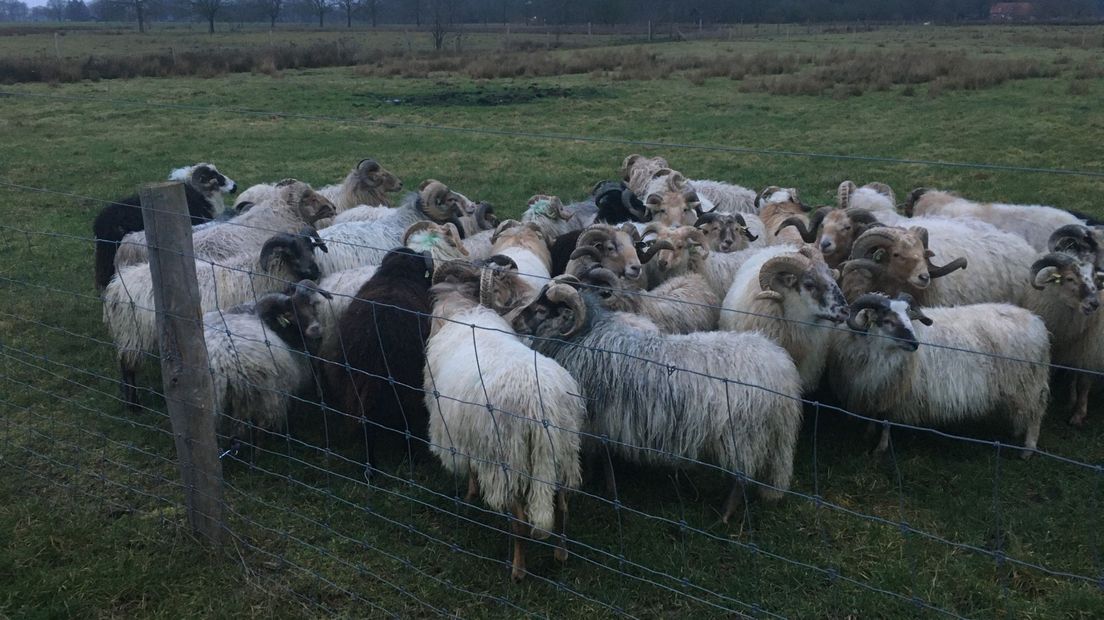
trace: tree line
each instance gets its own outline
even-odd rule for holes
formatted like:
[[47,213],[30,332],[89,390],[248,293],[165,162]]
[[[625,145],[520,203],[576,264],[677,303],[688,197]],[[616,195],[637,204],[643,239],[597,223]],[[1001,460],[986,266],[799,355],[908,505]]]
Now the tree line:
[[[605,25],[651,23],[768,23],[936,21],[945,22],[988,20],[991,2],[987,0],[823,0],[334,0],[87,0],[48,0],[45,6],[30,7],[21,0],[0,0],[0,21],[134,21],[143,30],[150,21],[176,22],[202,19],[214,30],[216,22],[318,23],[319,27],[336,20],[348,25],[414,24],[418,26],[439,23],[517,23],[556,25],[591,23]],[[1037,19],[1095,19],[1104,14],[1104,0],[1034,0],[1033,17]]]

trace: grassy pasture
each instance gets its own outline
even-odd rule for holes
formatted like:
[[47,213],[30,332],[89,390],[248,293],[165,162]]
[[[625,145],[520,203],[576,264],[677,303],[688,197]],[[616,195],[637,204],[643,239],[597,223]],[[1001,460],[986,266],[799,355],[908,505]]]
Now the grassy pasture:
[[[5,214],[0,242],[0,462],[0,614],[14,617],[236,615],[431,616],[443,609],[464,617],[567,616],[717,616],[727,611],[793,617],[925,617],[939,614],[912,599],[967,617],[1090,618],[1104,615],[1104,596],[1096,586],[978,553],[974,547],[1066,573],[1100,576],[1101,472],[1042,457],[1022,464],[1008,450],[917,433],[895,433],[893,458],[868,457],[861,425],[827,409],[809,408],[795,469],[794,491],[823,497],[825,505],[798,496],[774,506],[752,505],[742,524],[717,523],[726,483],[714,472],[618,468],[622,508],[596,498],[597,484],[572,499],[569,529],[575,554],[561,570],[547,549],[531,545],[529,563],[537,577],[511,587],[504,518],[452,501],[464,488],[429,461],[412,466],[399,454],[384,455],[382,478],[368,487],[362,481],[357,440],[326,435],[308,408],[291,417],[291,439],[269,438],[255,465],[227,462],[227,493],[235,539],[220,553],[202,553],[186,535],[169,426],[158,398],[146,396],[152,411],[125,413],[116,397],[114,359],[91,284],[90,221],[100,206],[94,201],[0,186]],[[99,198],[115,198],[185,162],[212,160],[242,185],[292,176],[320,184],[336,180],[361,157],[375,156],[410,185],[434,176],[515,216],[534,192],[581,197],[597,179],[612,178],[624,154],[660,152],[691,177],[727,179],[751,187],[794,185],[810,203],[829,203],[840,180],[887,182],[902,196],[915,186],[940,186],[988,200],[1053,204],[1103,216],[1100,177],[631,145],[418,128],[409,125],[616,138],[626,140],[1100,171],[1104,84],[1092,70],[1104,39],[1104,28],[919,28],[595,49],[515,52],[491,58],[524,67],[518,77],[486,77],[487,51],[439,59],[397,58],[357,67],[224,75],[5,86],[0,101],[0,181]],[[1095,407],[1084,431],[1065,426],[1065,392],[1057,388],[1040,447],[1078,462],[1101,463],[1104,411]],[[926,51],[962,59],[925,81],[909,82],[898,66],[840,87],[817,71],[872,70],[866,53],[919,61]],[[989,59],[1029,64],[1039,72],[956,86],[934,84],[994,68]],[[736,57],[758,55],[762,61],[783,59],[772,75],[735,75]],[[40,54],[41,40],[0,37],[0,54]],[[144,50],[137,34],[89,35]],[[999,429],[969,427],[955,432],[1005,440]],[[798,95],[772,81],[812,83]],[[525,64],[549,68],[525,75]],[[142,384],[160,385],[152,370]]]

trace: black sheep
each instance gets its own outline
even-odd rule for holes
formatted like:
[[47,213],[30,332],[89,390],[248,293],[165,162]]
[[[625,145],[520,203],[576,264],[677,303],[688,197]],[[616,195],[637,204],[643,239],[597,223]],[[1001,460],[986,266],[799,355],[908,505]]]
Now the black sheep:
[[[94,282],[97,290],[102,292],[115,272],[115,255],[120,242],[128,233],[144,230],[144,225],[139,194],[120,199],[105,206],[95,218],[92,228],[96,241]],[[213,219],[216,215],[216,205],[221,204],[220,193],[233,193],[236,189],[235,182],[220,173],[214,165],[202,163],[192,166],[174,170],[168,179],[184,181],[184,185],[189,212],[193,226]]]
[[336,334],[326,336],[320,353],[323,369],[324,393],[327,404],[343,414],[343,434],[363,436],[355,423],[362,421],[366,424],[368,466],[375,469],[377,441],[382,433],[406,438],[408,451],[415,445],[426,445],[428,415],[423,402],[423,368],[425,364],[425,345],[430,330],[432,260],[428,253],[419,253],[407,248],[396,248],[388,253],[371,279],[362,286],[349,307],[339,319]]
[[[596,184],[592,191],[592,197],[597,209],[595,222],[615,225],[627,222],[646,222],[650,217],[645,205],[630,191],[625,183],[617,181],[605,181]],[[551,261],[550,275],[555,276],[563,274],[583,230],[575,230],[557,236],[550,247]]]

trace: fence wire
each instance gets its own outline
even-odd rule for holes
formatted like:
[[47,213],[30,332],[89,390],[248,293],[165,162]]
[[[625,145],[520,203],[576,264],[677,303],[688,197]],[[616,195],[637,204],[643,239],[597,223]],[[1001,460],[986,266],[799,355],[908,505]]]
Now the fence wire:
[[[674,364],[666,356],[567,342],[571,355],[596,355],[604,362],[609,391],[631,407],[630,391],[659,396],[663,386],[633,384],[634,377],[659,372],[678,398],[678,380],[718,395],[716,412],[732,429],[755,397],[799,404],[805,414],[795,444],[793,484],[758,479],[758,472],[731,466],[703,447],[679,451],[654,428],[650,442],[638,444],[593,429],[595,406],[608,395],[580,389],[561,396],[591,410],[573,424],[558,420],[545,399],[550,393],[537,351],[503,359],[502,344],[517,340],[512,329],[334,292],[351,306],[400,313],[435,327],[412,338],[424,348],[446,328],[469,334],[473,368],[427,367],[425,382],[407,383],[385,362],[381,373],[290,346],[262,321],[257,337],[229,329],[240,313],[218,303],[204,317],[175,316],[226,336],[234,363],[185,370],[206,373],[244,395],[274,396],[288,408],[271,423],[246,420],[228,402],[216,402],[216,425],[224,457],[227,548],[249,582],[280,591],[308,614],[387,616],[561,616],[583,609],[602,615],[636,617],[685,613],[773,618],[869,611],[965,617],[998,608],[1010,615],[1030,601],[1040,580],[1089,589],[1094,598],[1104,586],[1098,529],[1104,468],[1097,452],[1067,453],[1054,423],[1043,427],[1043,444],[1025,464],[1008,458],[1021,450],[1002,430],[937,428],[885,419],[880,411],[853,411],[833,403],[829,394],[801,395],[721,372]],[[0,277],[8,299],[32,299],[0,311],[0,321],[14,338],[0,344],[2,464],[12,472],[124,514],[155,511],[164,526],[181,529],[183,504],[164,392],[148,370],[160,358],[155,344],[139,353],[141,400],[129,410],[117,375],[116,344],[98,325],[101,298],[73,285],[68,276],[7,265]],[[382,450],[377,463],[366,462],[375,437],[393,429],[378,419],[338,408],[324,389],[324,365],[336,363],[353,381],[376,380],[397,400],[404,421],[416,415],[398,395],[400,389],[442,409],[486,411],[479,428],[445,427],[446,444],[400,428],[398,445]],[[465,496],[467,477],[445,462],[454,458],[500,469],[522,486],[565,491],[571,517],[563,531],[525,541],[528,586],[510,585],[512,535],[531,518]],[[12,247],[22,235],[21,262],[65,247],[91,249],[94,238],[0,223]],[[297,283],[239,266],[187,255],[220,271],[201,272],[199,287],[215,287],[218,273],[243,279],[249,302]],[[306,386],[250,380],[242,367],[259,350],[266,363],[285,357],[307,369]],[[534,379],[531,410],[503,408],[502,401],[518,400],[494,381],[502,371]],[[588,480],[570,487],[535,470],[545,449],[555,470],[566,466],[560,459],[583,459]],[[866,456],[861,426],[895,430],[883,458]],[[507,447],[531,426],[539,432],[527,462],[509,462]],[[1044,362],[922,341],[919,346],[1026,365]],[[479,383],[476,396],[441,391],[439,381],[456,371]],[[963,573],[989,589],[975,607],[956,599]],[[460,452],[454,438],[477,431],[490,437],[490,451]],[[720,524],[720,507],[733,480],[740,506],[730,524]],[[107,203],[102,199],[3,181],[3,187]],[[152,316],[156,310],[125,291],[129,310]],[[1100,370],[1048,363],[1050,369],[1097,377]],[[695,412],[665,423],[690,433]],[[771,316],[804,329],[848,329]],[[550,561],[563,545],[569,553],[566,565]],[[337,331],[342,359],[359,343],[345,343]],[[378,324],[365,330],[377,340],[388,326]],[[566,437],[582,449],[557,453]],[[763,493],[783,496],[777,503],[756,500]],[[529,342],[560,345],[563,340],[534,337]],[[942,490],[951,503],[932,507]],[[1049,527],[1035,529],[1034,510]],[[271,280],[260,290],[254,275]],[[613,484],[602,489],[605,470]]]

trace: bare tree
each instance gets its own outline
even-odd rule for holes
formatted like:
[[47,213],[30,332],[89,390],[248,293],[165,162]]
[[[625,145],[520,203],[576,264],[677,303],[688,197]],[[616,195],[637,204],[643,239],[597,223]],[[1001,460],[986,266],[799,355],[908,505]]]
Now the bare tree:
[[132,7],[135,11],[137,22],[138,20],[139,33],[145,33],[145,15],[148,4],[148,0],[128,0],[124,3]]
[[215,18],[222,5],[222,0],[191,0],[191,4],[193,8],[197,13],[208,21],[209,27],[209,33],[215,33]]
[[284,4],[284,0],[261,0],[260,6],[263,12],[270,20],[270,28],[274,29],[276,21],[277,21],[282,11]]
[[337,0],[337,2],[344,9],[348,28],[351,28],[352,24],[352,14],[358,7],[360,3],[359,0]]
[[60,22],[64,20],[66,5],[65,0],[48,0],[46,7],[49,15]]
[[307,0],[307,4],[318,17],[319,28],[324,27],[324,15],[332,9],[331,0]]
[[367,10],[372,27],[377,27],[378,16],[381,0],[363,0],[363,5]]
[[428,6],[432,22],[430,31],[434,44],[434,49],[439,51],[443,49],[445,38],[451,27],[455,22],[458,16],[459,6],[459,0],[428,0]]

